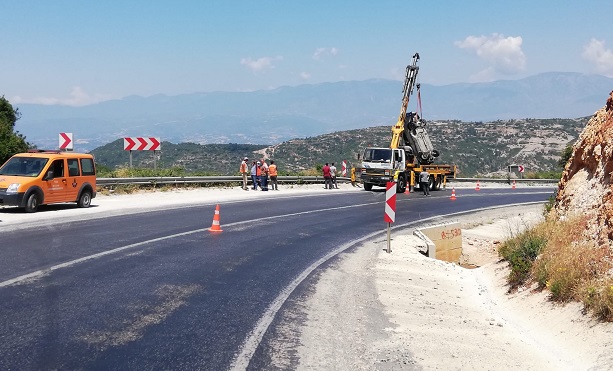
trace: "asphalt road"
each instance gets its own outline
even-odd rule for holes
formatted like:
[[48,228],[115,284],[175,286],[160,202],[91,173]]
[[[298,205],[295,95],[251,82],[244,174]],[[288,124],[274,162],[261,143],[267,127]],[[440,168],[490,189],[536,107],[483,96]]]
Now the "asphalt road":
[[[233,366],[239,369],[264,369],[270,356],[267,352],[276,312],[282,305],[286,311],[302,295],[307,295],[313,279],[341,251],[356,248],[361,240],[383,236],[386,226],[383,217],[385,192],[357,192],[303,197],[245,201],[221,204],[221,233],[209,233],[214,205],[201,205],[173,210],[158,211],[2,232],[0,250],[0,370],[55,369],[186,369],[224,370]],[[428,199],[419,194],[398,195],[395,230],[418,223],[438,221],[438,216],[468,212],[479,208],[547,200],[554,190],[539,188],[463,190],[457,200],[450,201],[448,192],[435,192]]]

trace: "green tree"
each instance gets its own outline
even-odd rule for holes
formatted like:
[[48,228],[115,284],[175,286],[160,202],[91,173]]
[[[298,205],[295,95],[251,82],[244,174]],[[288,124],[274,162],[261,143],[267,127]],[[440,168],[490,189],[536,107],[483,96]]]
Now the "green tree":
[[12,156],[13,154],[27,151],[29,145],[26,141],[25,136],[14,130],[16,121],[20,118],[21,114],[18,110],[13,108],[9,101],[3,96],[0,99],[0,164],[2,164]]
[[562,168],[564,169],[573,152],[573,148],[571,144],[568,144],[563,151],[562,151],[560,160],[558,161],[558,165]]

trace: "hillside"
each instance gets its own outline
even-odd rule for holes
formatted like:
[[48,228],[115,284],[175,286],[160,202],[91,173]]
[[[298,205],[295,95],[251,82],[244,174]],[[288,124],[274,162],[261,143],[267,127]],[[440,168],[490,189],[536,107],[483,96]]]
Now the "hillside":
[[[509,164],[523,164],[527,172],[560,170],[557,163],[564,148],[575,141],[588,120],[588,117],[576,119],[541,119],[501,120],[490,122],[437,121],[428,123],[428,129],[433,145],[442,153],[437,162],[458,165],[458,176],[493,175],[502,176]],[[366,146],[388,146],[391,136],[391,125],[336,132],[317,136],[289,140],[276,145],[226,144],[209,144],[203,145],[192,143],[173,144],[169,142],[163,142],[157,163],[159,167],[182,167],[185,171],[224,175],[237,174],[239,162],[246,155],[251,159],[263,157],[276,160],[281,172],[294,173],[313,168],[326,162],[335,162],[340,170],[341,160],[346,160],[349,166],[359,166],[358,157]],[[98,163],[111,168],[128,166],[129,155],[123,148],[123,140],[117,140],[92,151]],[[135,167],[153,167],[152,153],[141,153],[133,151],[133,163]]]

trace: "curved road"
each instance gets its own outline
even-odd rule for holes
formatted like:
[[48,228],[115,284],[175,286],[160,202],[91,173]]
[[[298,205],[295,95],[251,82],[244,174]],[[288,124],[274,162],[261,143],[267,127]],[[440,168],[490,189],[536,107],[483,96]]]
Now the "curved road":
[[[341,251],[356,247],[361,240],[383,236],[386,225],[383,221],[384,195],[384,191],[340,193],[300,197],[257,200],[221,204],[222,233],[213,234],[207,231],[215,205],[207,205],[53,225],[44,228],[3,231],[0,246],[0,369],[189,369],[224,370],[233,366],[238,369],[263,369],[268,360],[266,341],[260,341],[274,321],[275,312],[293,296],[307,294],[311,279]],[[437,219],[438,215],[466,213],[480,208],[546,200],[552,195],[553,189],[524,188],[516,189],[463,190],[457,200],[449,201],[449,192],[435,192],[427,199],[419,194],[398,194],[395,229]]]

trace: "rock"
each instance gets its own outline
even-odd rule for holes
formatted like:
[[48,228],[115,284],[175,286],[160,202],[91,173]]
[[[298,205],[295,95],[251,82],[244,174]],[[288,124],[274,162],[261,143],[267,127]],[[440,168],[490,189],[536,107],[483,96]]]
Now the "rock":
[[613,90],[606,102],[606,106],[596,112],[590,120],[574,145],[571,157],[566,165],[560,181],[555,205],[551,211],[551,215],[558,219],[563,219],[573,215],[584,215],[585,225],[584,235],[589,239],[596,237],[597,243],[610,245],[613,238],[613,186],[611,182],[613,171]]

